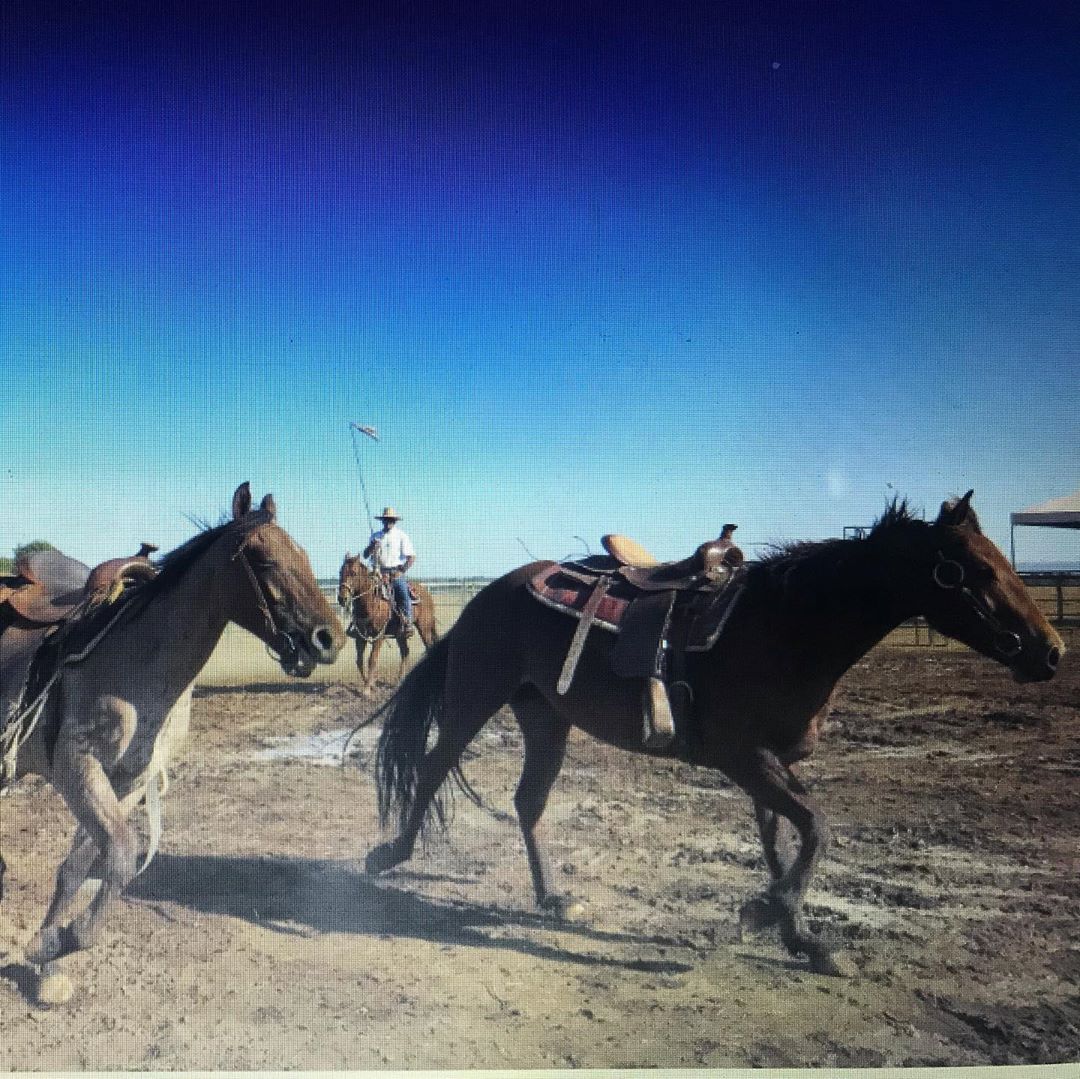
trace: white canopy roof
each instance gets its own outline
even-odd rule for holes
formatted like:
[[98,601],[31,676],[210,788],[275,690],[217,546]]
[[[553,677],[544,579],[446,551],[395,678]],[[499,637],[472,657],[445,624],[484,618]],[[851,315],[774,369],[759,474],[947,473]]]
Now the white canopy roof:
[[1034,525],[1063,528],[1080,529],[1080,490],[1072,494],[1047,501],[1010,514],[1011,525]]

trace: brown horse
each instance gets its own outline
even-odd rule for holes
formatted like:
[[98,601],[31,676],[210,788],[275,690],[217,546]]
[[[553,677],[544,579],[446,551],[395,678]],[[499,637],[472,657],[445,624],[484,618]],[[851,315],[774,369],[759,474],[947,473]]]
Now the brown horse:
[[[403,624],[389,598],[389,591],[380,573],[366,563],[362,556],[346,552],[339,574],[338,601],[349,617],[349,635],[353,636],[356,644],[356,663],[365,693],[371,689],[383,640],[392,636],[396,641],[401,655],[397,679],[400,683],[409,652],[407,628]],[[410,583],[414,596],[414,623],[427,650],[439,639],[435,619],[433,597],[426,587]]]
[[[63,798],[79,823],[70,852],[59,870],[52,902],[26,957],[40,964],[90,944],[99,931],[110,902],[125,888],[135,873],[136,835],[129,817],[142,798],[153,798],[171,746],[187,731],[194,682],[230,621],[248,630],[272,649],[285,673],[305,678],[318,663],[332,663],[344,643],[343,629],[318,585],[305,552],[275,521],[275,505],[269,494],[254,511],[246,482],[233,495],[233,520],[203,531],[159,561],[157,574],[126,589],[114,601],[57,628],[37,650],[24,692],[7,687],[6,698],[26,702],[8,722],[22,723],[13,778],[32,772],[46,777]],[[87,909],[66,926],[63,921],[85,879],[99,875],[103,884]]]
[[[825,842],[825,820],[790,766],[812,752],[821,719],[838,679],[893,628],[919,614],[937,629],[1009,668],[1021,683],[1052,678],[1064,647],[1000,552],[982,533],[968,495],[945,503],[933,523],[916,518],[903,502],[893,502],[866,538],[793,544],[747,567],[719,638],[711,649],[686,655],[694,706],[673,746],[653,753],[721,771],[752,797],[771,882],[764,895],[743,905],[739,926],[752,929],[778,924],[786,948],[807,955],[814,972],[844,973],[826,945],[803,926],[802,899]],[[497,708],[509,703],[523,731],[524,765],[515,800],[538,904],[558,912],[564,911],[535,830],[562,763],[571,726],[619,748],[643,753],[638,682],[614,677],[610,663],[614,634],[591,632],[569,691],[559,696],[555,686],[576,623],[530,597],[525,585],[545,563],[534,563],[494,581],[471,601],[450,633],[417,666],[386,705],[376,764],[382,822],[397,808],[400,813],[400,834],[368,853],[368,872],[382,872],[409,858],[430,807],[441,811],[436,793],[451,771],[469,792],[458,767],[463,750]],[[793,858],[777,850],[779,817],[793,824],[800,842]],[[432,749],[425,751],[432,725],[439,733]]]

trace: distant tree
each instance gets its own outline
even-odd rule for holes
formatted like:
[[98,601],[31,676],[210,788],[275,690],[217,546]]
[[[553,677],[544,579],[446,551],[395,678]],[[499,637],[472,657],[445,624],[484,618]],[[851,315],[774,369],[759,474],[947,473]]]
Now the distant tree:
[[16,563],[22,555],[42,550],[56,550],[53,544],[43,540],[34,540],[15,548],[13,559]]
[[12,573],[14,569],[14,562],[11,558],[0,556],[0,575],[7,575]]

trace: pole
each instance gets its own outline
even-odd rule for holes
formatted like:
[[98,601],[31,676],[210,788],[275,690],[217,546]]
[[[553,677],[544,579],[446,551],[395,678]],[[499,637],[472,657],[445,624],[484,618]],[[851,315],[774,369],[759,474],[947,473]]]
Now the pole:
[[349,424],[352,441],[354,456],[358,471],[365,510],[366,510],[370,535],[373,531],[373,519],[360,458],[358,433],[362,433],[378,442],[378,435],[374,427],[359,424],[354,421]]

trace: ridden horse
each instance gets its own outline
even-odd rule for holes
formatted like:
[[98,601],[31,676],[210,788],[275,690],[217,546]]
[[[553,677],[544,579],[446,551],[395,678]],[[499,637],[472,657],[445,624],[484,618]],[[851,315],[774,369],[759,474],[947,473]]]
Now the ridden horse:
[[[247,482],[234,492],[231,521],[204,530],[159,560],[155,576],[124,590],[115,601],[62,625],[41,644],[30,671],[30,689],[41,706],[18,751],[14,779],[31,772],[44,776],[61,795],[79,824],[70,851],[58,872],[53,898],[41,927],[27,951],[28,961],[41,964],[90,944],[99,932],[108,907],[135,873],[136,835],[129,817],[162,772],[170,748],[187,730],[194,682],[230,621],[259,637],[274,652],[285,674],[306,678],[319,663],[332,663],[344,643],[344,631],[317,583],[305,551],[279,526],[270,494],[253,511]],[[100,875],[103,884],[85,911],[65,926],[62,921],[85,879]]]
[[[339,574],[338,601],[349,617],[349,634],[354,637],[356,646],[356,663],[365,692],[371,689],[383,640],[392,636],[396,641],[401,655],[397,679],[400,683],[409,651],[407,629],[401,623],[380,572],[369,566],[362,556],[346,552]],[[430,649],[439,637],[435,621],[433,597],[426,587],[409,582],[415,597],[413,608],[415,625],[426,649]]]
[[[467,606],[453,628],[412,672],[385,706],[376,762],[380,811],[384,825],[395,807],[400,813],[400,834],[369,852],[367,871],[382,872],[409,858],[430,808],[443,815],[436,793],[451,772],[470,792],[458,767],[463,750],[497,709],[509,703],[523,732],[525,765],[514,797],[538,904],[561,913],[567,901],[557,894],[535,830],[561,766],[571,726],[627,751],[679,759],[723,772],[752,798],[771,882],[763,896],[743,904],[739,928],[755,929],[776,924],[791,954],[805,953],[816,973],[846,973],[825,944],[803,926],[802,900],[825,841],[825,819],[790,766],[812,753],[821,720],[839,677],[894,628],[920,614],[936,629],[1009,668],[1017,682],[1040,681],[1053,677],[1064,645],[997,547],[982,533],[967,492],[963,498],[947,501],[934,522],[916,518],[903,501],[893,501],[865,538],[795,543],[747,566],[722,631],[712,648],[688,655],[686,674],[695,704],[676,743],[660,752],[642,748],[637,682],[615,677],[610,666],[614,634],[591,632],[569,691],[560,696],[555,686],[575,623],[529,596],[526,584],[545,564],[525,566],[487,585]],[[800,842],[793,858],[777,849],[779,817],[792,823]],[[428,735],[434,724],[438,738],[427,752]]]

